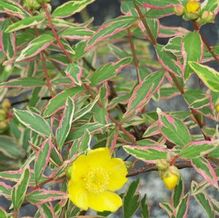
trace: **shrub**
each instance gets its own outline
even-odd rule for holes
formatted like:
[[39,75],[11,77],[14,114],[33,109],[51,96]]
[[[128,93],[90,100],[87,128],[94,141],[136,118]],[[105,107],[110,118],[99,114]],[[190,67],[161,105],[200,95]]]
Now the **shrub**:
[[[203,25],[214,22],[219,6],[218,0],[210,0],[202,2],[195,0],[127,0],[121,1],[121,16],[111,19],[99,27],[92,26],[92,18],[80,23],[75,21],[73,15],[80,13],[86,15],[86,7],[96,0],[80,0],[68,1],[53,10],[48,0],[26,0],[22,1],[0,0],[0,10],[3,15],[1,19],[0,36],[0,80],[2,104],[0,110],[0,194],[11,202],[11,208],[0,208],[0,217],[20,217],[20,209],[30,204],[37,208],[34,217],[69,217],[89,215],[91,209],[101,216],[117,213],[126,218],[132,217],[137,214],[144,218],[149,217],[150,209],[146,195],[142,196],[141,190],[138,188],[141,175],[150,171],[158,171],[157,177],[161,179],[171,195],[169,201],[159,203],[169,216],[180,218],[188,216],[189,199],[194,198],[203,208],[209,218],[215,217],[219,212],[218,201],[209,195],[208,189],[218,190],[219,160],[218,122],[219,118],[219,73],[209,65],[210,61],[219,64],[219,45],[210,46],[200,30]],[[180,16],[187,22],[192,23],[194,28],[190,31],[182,27],[161,25],[160,19],[174,14]],[[184,186],[187,180],[179,171],[183,168],[191,168],[204,179],[200,180],[195,178],[185,190]],[[177,97],[186,107],[179,105],[178,110],[162,108],[162,101],[172,102]],[[160,38],[168,38],[167,44],[158,43]],[[198,82],[196,88],[191,85],[191,81]],[[117,192],[126,182],[127,186]]]

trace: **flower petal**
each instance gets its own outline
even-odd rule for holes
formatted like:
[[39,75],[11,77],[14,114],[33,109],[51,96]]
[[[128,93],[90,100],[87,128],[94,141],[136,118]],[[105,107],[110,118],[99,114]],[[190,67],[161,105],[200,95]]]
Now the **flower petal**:
[[80,156],[76,158],[76,159],[72,164],[70,168],[71,174],[71,179],[75,181],[76,181],[80,180],[83,176],[87,174],[89,168],[88,163],[87,156],[85,155],[80,155]]
[[103,211],[109,211],[114,212],[122,206],[122,200],[119,195],[116,194],[112,192],[107,191],[98,194],[88,193],[88,197],[89,205],[90,208],[96,211],[102,212]]
[[89,163],[92,167],[95,166],[101,167],[102,165],[103,164],[110,160],[111,156],[109,148],[105,147],[104,148],[102,147],[103,148],[99,148],[92,150],[90,150],[87,154],[87,158]]
[[127,181],[126,174],[127,176],[127,169],[123,160],[118,158],[113,158],[107,163],[106,170],[107,170],[109,175],[110,181],[109,180],[108,190],[113,191],[120,189]]
[[87,192],[80,183],[73,182],[71,179],[68,184],[68,191],[69,199],[78,207],[84,210],[87,210],[88,208],[88,197]]

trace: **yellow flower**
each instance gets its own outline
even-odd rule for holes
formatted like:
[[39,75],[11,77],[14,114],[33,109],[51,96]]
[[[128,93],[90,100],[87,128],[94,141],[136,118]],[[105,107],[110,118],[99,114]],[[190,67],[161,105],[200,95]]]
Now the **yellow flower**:
[[169,190],[173,190],[179,182],[180,178],[180,174],[178,169],[174,166],[170,166],[172,167],[169,167],[169,169],[162,173],[162,179],[166,188]]
[[87,155],[80,155],[73,163],[70,168],[70,180],[68,184],[68,194],[71,201],[78,207],[84,210],[90,208],[96,211],[109,211],[113,212],[122,206],[122,200],[119,195],[113,192],[122,187],[126,182],[127,169],[125,165],[124,161],[118,158],[111,158],[110,152],[108,148],[99,148],[92,150],[88,151]]
[[201,5],[199,1],[193,0],[189,0],[186,5],[186,11],[189,13],[195,13],[199,12],[199,11],[201,7]]

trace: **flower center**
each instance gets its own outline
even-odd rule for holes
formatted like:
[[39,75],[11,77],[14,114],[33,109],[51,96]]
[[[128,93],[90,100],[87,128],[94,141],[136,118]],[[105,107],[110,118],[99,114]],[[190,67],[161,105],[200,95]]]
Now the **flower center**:
[[85,184],[85,188],[86,188],[88,192],[96,193],[100,193],[106,190],[109,183],[109,176],[104,169],[100,168],[94,168],[96,169],[91,169],[84,179]]

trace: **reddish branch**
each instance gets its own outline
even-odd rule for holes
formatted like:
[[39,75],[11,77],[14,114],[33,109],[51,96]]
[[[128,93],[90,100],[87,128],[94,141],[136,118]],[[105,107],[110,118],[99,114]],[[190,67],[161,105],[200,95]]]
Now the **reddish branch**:
[[[54,36],[60,48],[63,52],[67,58],[70,63],[72,63],[72,61],[71,57],[67,51],[66,50],[64,46],[61,41],[60,37],[59,37],[57,32],[52,22],[52,18],[51,17],[50,12],[49,12],[46,4],[43,4],[42,7],[44,10],[46,14],[46,16],[48,20],[48,24],[51,29]],[[119,130],[121,130],[130,140],[133,144],[136,141],[134,136],[131,134],[126,130],[122,126],[119,122],[111,118],[109,114],[110,119],[115,123]],[[89,85],[85,84],[83,84],[83,87],[88,91],[92,98],[95,98],[96,95],[92,92],[94,91]],[[99,100],[98,102],[99,106],[103,107],[102,103]],[[93,66],[92,69],[94,69]],[[87,65],[87,62],[86,63]]]
[[[139,17],[143,24],[149,36],[152,43],[156,50],[156,40],[155,40],[151,31],[148,25],[144,15],[143,14],[137,4],[135,4],[136,9],[138,13]],[[165,68],[158,58],[158,60],[163,68],[168,72],[172,79],[175,85],[178,89],[182,95],[183,97],[184,92],[184,88],[180,84],[178,81],[177,77],[171,72]],[[206,136],[202,129],[203,127],[203,125],[200,119],[198,118],[197,113],[195,110],[190,110],[192,115],[192,118],[194,121],[199,127],[203,135],[206,140],[210,140],[209,137]],[[206,47],[210,48],[209,46]]]
[[211,54],[214,58],[216,62],[217,61],[219,64],[219,57],[214,53],[213,49],[212,49],[203,35],[200,31],[200,26],[195,22],[193,22],[194,29],[199,33],[202,40],[207,49]]
[[131,32],[129,28],[128,30],[128,39],[132,53],[134,63],[136,71],[137,78],[138,82],[138,84],[141,80],[139,69],[139,64],[136,53],[134,44],[132,38]]

